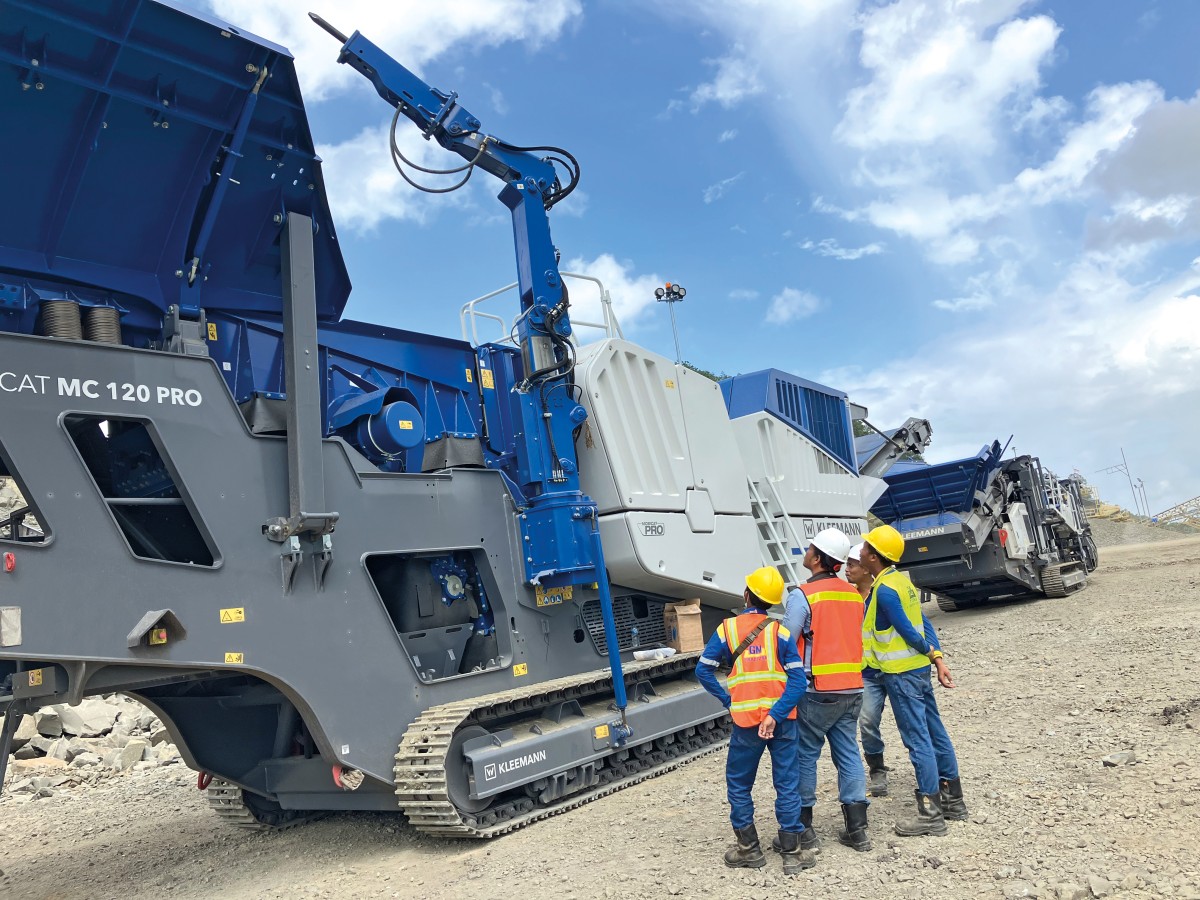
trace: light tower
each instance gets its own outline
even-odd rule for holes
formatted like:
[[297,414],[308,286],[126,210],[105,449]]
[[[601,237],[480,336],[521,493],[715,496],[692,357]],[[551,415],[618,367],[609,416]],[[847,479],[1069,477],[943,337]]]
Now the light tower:
[[686,295],[686,290],[680,284],[667,282],[665,287],[656,288],[655,295],[658,302],[664,302],[668,304],[674,338],[676,353],[676,364],[682,362],[675,314],[673,304],[683,300]]

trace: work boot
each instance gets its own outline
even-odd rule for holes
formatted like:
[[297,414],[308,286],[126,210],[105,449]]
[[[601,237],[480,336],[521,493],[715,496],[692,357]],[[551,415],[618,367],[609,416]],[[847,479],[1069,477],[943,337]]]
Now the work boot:
[[872,850],[872,844],[867,831],[867,814],[868,802],[862,801],[842,805],[845,828],[839,831],[838,839],[841,844],[851,847],[857,851],[864,852]]
[[816,856],[813,851],[801,848],[801,833],[780,831],[778,836],[783,864],[783,871],[785,875],[793,875],[816,865]]
[[736,837],[736,845],[725,852],[724,859],[725,865],[734,868],[759,868],[766,865],[766,859],[762,851],[754,824],[743,828],[734,830]]
[[[802,849],[811,850],[815,853],[820,851],[820,840],[812,825],[813,807],[801,807],[801,822],[803,829],[800,833],[800,845]],[[782,852],[780,840],[777,836],[772,842],[772,849],[778,853]]]
[[945,820],[966,821],[968,817],[968,811],[963,796],[960,778],[944,779],[940,780],[939,798]]
[[868,795],[876,797],[886,797],[888,793],[887,774],[890,770],[884,763],[884,757],[883,753],[869,754],[865,754],[868,769]]
[[938,794],[924,795],[918,789],[915,793],[918,813],[915,817],[901,820],[895,824],[895,834],[903,836],[944,835],[948,830],[943,814]]

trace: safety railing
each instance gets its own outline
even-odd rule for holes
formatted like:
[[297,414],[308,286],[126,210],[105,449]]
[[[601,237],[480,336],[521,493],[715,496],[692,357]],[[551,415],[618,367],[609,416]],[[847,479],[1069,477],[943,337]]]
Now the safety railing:
[[[460,311],[460,322],[463,338],[475,347],[480,346],[479,328],[480,320],[498,323],[501,335],[497,340],[485,342],[517,345],[512,333],[520,316],[514,317],[511,322],[500,315],[483,311],[478,308],[483,303],[517,289],[518,285],[514,282],[476,298],[463,305]],[[593,322],[571,317],[572,333],[570,337],[573,343],[579,345],[578,329],[583,328],[595,329],[603,332],[603,336],[609,338],[623,338],[623,333],[612,306],[611,297],[601,280],[593,276],[568,272],[559,272],[563,278],[593,283],[599,291],[603,322]]]

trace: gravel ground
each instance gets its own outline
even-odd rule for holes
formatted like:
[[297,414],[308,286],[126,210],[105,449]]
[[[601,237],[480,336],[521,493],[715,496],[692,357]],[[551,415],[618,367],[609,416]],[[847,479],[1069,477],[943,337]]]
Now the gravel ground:
[[[472,898],[670,897],[743,898],[834,896],[855,898],[1200,897],[1200,688],[1193,663],[1200,655],[1200,633],[1194,626],[1200,563],[1200,538],[1165,544],[1109,548],[1086,590],[1066,599],[1028,602],[951,614],[926,607],[943,638],[959,688],[938,693],[946,721],[958,748],[971,818],[942,838],[899,839],[890,833],[891,823],[910,808],[913,777],[893,727],[885,721],[894,795],[871,804],[872,853],[859,854],[837,845],[832,833],[840,820],[831,766],[822,759],[816,824],[825,847],[814,870],[793,878],[783,876],[776,857],[758,872],[725,870],[719,858],[730,838],[723,784],[723,753],[492,842],[439,842],[416,835],[396,815],[343,815],[277,834],[242,834],[213,820],[194,786],[194,774],[173,765],[135,770],[37,800],[0,797],[0,892],[19,898],[299,897]],[[760,831],[773,827],[765,760],[758,799]],[[1134,762],[1106,767],[1103,757],[1132,750]]]

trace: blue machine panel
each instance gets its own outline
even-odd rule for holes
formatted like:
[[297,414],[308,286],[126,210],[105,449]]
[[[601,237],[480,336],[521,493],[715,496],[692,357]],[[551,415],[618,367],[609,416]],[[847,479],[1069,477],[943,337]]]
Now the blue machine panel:
[[852,427],[845,393],[776,369],[770,369],[725,379],[719,384],[731,419],[764,411],[769,412],[812,440],[854,472],[858,471],[854,448]]
[[[288,210],[314,219],[318,315],[326,321],[340,317],[350,289],[290,54],[284,48],[174,3],[133,0],[0,0],[0,118],[7,134],[0,144],[0,172],[4,173],[5,215],[0,218],[0,265],[10,286],[18,272],[29,284],[82,287],[82,299],[121,307],[123,328],[157,333],[167,306],[245,311],[278,311],[281,307],[279,237]],[[11,315],[0,327],[27,329]],[[89,298],[87,286],[102,287],[105,297]]]
[[[982,448],[974,457],[904,471],[894,469],[883,477],[890,487],[870,511],[885,522],[893,525],[922,517],[935,517],[951,514],[965,515],[972,509],[975,493],[985,487],[1000,464],[1003,451],[998,441]],[[937,519],[936,524],[946,524],[950,519]]]

